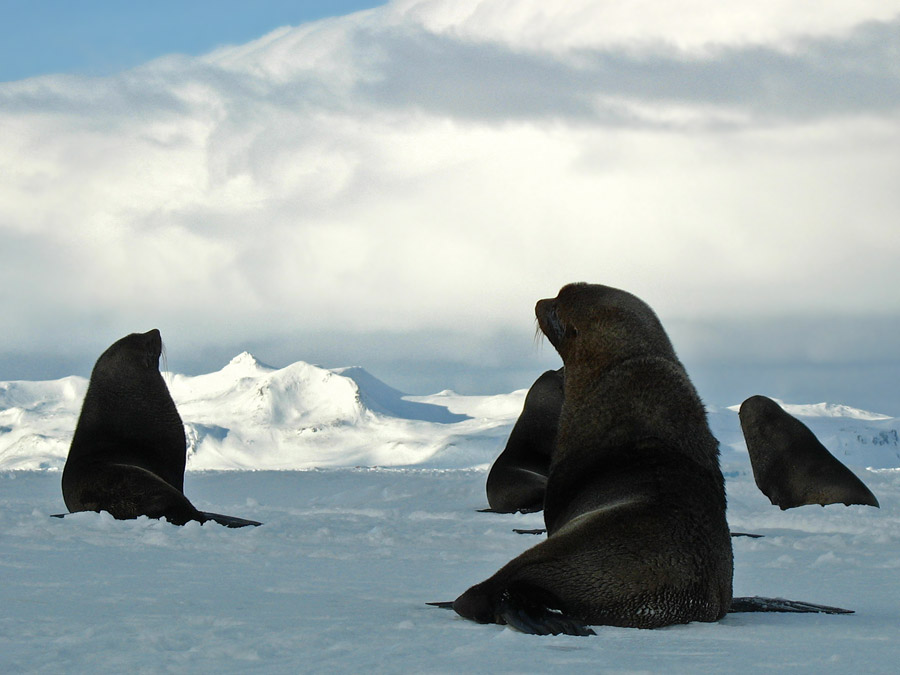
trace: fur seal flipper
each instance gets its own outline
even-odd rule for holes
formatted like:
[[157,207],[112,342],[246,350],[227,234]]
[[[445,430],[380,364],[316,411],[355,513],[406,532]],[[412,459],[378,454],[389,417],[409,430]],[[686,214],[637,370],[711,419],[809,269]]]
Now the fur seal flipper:
[[521,413],[511,432],[505,448],[492,465],[487,480],[486,489],[488,501],[492,512],[510,513],[515,512],[533,512],[542,510],[553,445],[555,440],[563,399],[564,371],[560,369],[547,371],[536,380],[527,393]]
[[200,512],[204,522],[212,521],[224,526],[232,528],[238,528],[248,526],[259,526],[263,524],[261,522],[235,517],[219,514],[207,512]]
[[[596,633],[584,624],[544,607],[530,607],[529,611],[519,608],[513,609],[514,603],[507,594],[498,604],[500,611],[496,623],[506,623],[523,632],[535,634],[553,634],[588,635]],[[798,613],[852,614],[856,611],[836,607],[779,598],[771,598],[755,596],[733,598],[727,613],[751,613],[755,612]],[[427,605],[445,609],[455,609],[455,601],[428,602]],[[550,626],[558,630],[549,630]],[[534,613],[541,617],[536,619]]]
[[851,610],[800,601],[793,601],[780,598],[769,598],[757,596],[739,597],[733,598],[728,613],[763,612],[799,613],[852,614],[856,612]]
[[[518,534],[540,535],[546,533],[546,528],[523,529],[515,528],[511,531]],[[733,538],[738,537],[759,538],[763,538],[765,535],[758,534],[739,532],[731,532],[730,535]]]
[[69,511],[106,511],[118,519],[132,519],[143,515],[153,518],[162,518],[179,526],[191,521],[205,522],[222,518],[233,527],[260,523],[199,512],[183,493],[186,447],[183,424],[159,370],[162,343],[159,331],[154,329],[146,333],[129,335],[117,341],[101,355],[94,367],[62,476],[63,497]]
[[731,601],[732,547],[725,515],[724,479],[718,465],[718,444],[709,429],[704,408],[657,317],[643,301],[624,291],[598,285],[570,284],[554,298],[537,302],[536,313],[540,328],[561,355],[564,366],[563,400],[547,478],[543,513],[549,537],[511,561],[490,578],[464,592],[452,605],[459,615],[480,622],[513,623],[532,632],[550,632],[567,626],[610,625],[649,628],[694,621],[716,621],[726,614]]
[[[223,526],[233,528],[238,528],[248,526],[261,526],[261,522],[229,516],[207,512],[199,512],[201,517],[196,519],[201,522],[214,522]],[[51,514],[51,518],[64,518],[72,513],[67,513]]]
[[809,504],[857,504],[879,507],[878,500],[860,479],[827,450],[808,427],[785,411],[778,403],[764,396],[757,395],[744,400],[739,411],[740,422],[746,443],[756,484],[772,503],[783,510]]
[[506,624],[523,633],[539,635],[555,635],[562,634],[578,636],[596,635],[596,633],[583,622],[557,609],[558,603],[541,588],[518,588],[514,586],[503,590],[496,599],[489,599],[474,587],[452,602],[452,607],[459,615],[473,618],[481,623]]

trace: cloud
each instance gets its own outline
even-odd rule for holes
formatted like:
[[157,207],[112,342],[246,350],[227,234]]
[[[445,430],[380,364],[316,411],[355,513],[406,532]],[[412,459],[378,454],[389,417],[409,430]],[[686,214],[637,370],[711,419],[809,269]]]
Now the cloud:
[[577,0],[554,6],[532,0],[403,0],[387,6],[399,23],[423,25],[431,32],[452,34],[462,39],[505,43],[519,48],[556,51],[614,46],[620,48],[643,48],[661,45],[698,53],[723,45],[734,46],[756,45],[790,49],[796,41],[809,37],[841,36],[855,26],[868,21],[889,21],[897,15],[897,3],[866,0],[849,5],[841,0],[812,1],[761,0],[754,3],[732,3],[728,5],[702,0],[686,0],[677,4],[655,1],[627,0],[620,2]]
[[722,46],[701,55],[655,45],[644,49],[600,47],[561,54],[555,51],[520,51],[505,43],[463,41],[452,35],[407,30],[380,47],[381,77],[362,84],[361,91],[384,107],[417,107],[430,113],[483,121],[562,119],[566,121],[606,125],[675,126],[680,119],[666,114],[669,110],[697,108],[686,122],[731,123],[727,126],[792,121],[864,112],[889,112],[900,106],[900,71],[894,57],[900,45],[900,21],[866,23],[842,37],[806,38],[790,51],[760,45]]
[[281,30],[249,43],[196,58],[168,57],[108,78],[51,76],[0,85],[0,273],[6,322],[0,354],[51,353],[62,334],[87,353],[125,333],[155,327],[193,350],[215,352],[215,344],[288,344],[297,335],[295,359],[338,352],[341,341],[366,366],[364,342],[388,364],[402,361],[412,334],[447,351],[451,342],[467,345],[447,361],[476,368],[487,358],[473,343],[496,345],[496,336],[523,335],[513,368],[532,356],[533,304],[573,279],[623,286],[647,299],[666,320],[718,321],[781,316],[900,316],[897,217],[900,212],[900,73],[895,56],[900,43],[900,3],[797,3],[755,2],[751,19],[733,5],[697,1],[675,11],[666,3],[575,2],[551,11],[545,3],[492,0],[409,2]]

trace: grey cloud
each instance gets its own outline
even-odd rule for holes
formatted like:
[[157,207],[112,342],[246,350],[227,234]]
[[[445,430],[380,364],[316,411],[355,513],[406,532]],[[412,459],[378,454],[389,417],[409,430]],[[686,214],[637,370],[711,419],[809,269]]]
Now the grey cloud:
[[857,28],[846,37],[807,40],[794,53],[765,48],[723,48],[701,57],[668,50],[583,50],[562,56],[544,52],[517,51],[499,43],[471,42],[422,31],[398,33],[390,36],[357,33],[358,43],[376,42],[371,58],[381,60],[379,81],[360,83],[358,92],[379,106],[420,108],[430,113],[493,122],[507,120],[558,118],[606,123],[633,124],[637,121],[625,111],[597,109],[597,97],[624,98],[651,104],[667,103],[728,106],[752,112],[756,119],[808,119],[831,115],[888,111],[900,106],[900,70],[896,56],[900,48],[900,19],[889,23],[872,22]]
[[204,106],[186,100],[182,91],[188,83],[208,88],[211,109],[219,105],[234,123],[256,118],[261,105],[301,114],[305,111],[366,112],[361,106],[392,110],[409,108],[461,119],[491,122],[558,119],[615,125],[647,124],[619,106],[603,107],[600,99],[626,99],[648,104],[714,105],[745,110],[758,119],[811,119],[831,115],[890,111],[900,105],[900,21],[870,22],[844,36],[805,40],[792,52],[760,47],[721,48],[701,57],[662,47],[579,51],[560,53],[516,50],[501,43],[465,40],[412,27],[386,29],[361,26],[349,28],[349,46],[331,56],[354,74],[355,87],[352,93],[312,68],[296,67],[286,79],[272,77],[263,67],[236,69],[214,62],[170,56],[106,79],[65,76],[41,77],[0,86],[0,106],[7,114],[36,111],[97,119],[99,123],[122,122],[147,113],[196,116]]
[[837,402],[880,413],[900,416],[900,316],[829,314],[816,316],[793,316],[730,318],[695,320],[673,319],[665,322],[678,352],[704,399],[719,405],[734,405],[754,394],[762,394],[793,402]]

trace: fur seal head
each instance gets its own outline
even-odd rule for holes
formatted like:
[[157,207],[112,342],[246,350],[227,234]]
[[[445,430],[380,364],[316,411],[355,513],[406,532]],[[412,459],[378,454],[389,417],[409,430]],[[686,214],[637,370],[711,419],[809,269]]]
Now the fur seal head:
[[562,357],[566,374],[566,386],[579,388],[585,378],[589,380],[620,363],[639,356],[664,358],[679,364],[672,345],[660,321],[648,305],[632,294],[612,287],[582,283],[574,283],[563,286],[556,298],[539,300],[535,307],[535,313],[541,330]]

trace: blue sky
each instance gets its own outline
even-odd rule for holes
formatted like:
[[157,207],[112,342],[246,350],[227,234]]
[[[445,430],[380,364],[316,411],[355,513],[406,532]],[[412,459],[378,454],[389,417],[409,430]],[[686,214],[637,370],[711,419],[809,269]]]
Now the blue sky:
[[155,0],[151,2],[134,2],[130,0],[0,0],[0,81],[9,81],[49,73],[69,73],[105,75],[138,65],[162,55],[174,53],[198,55],[224,45],[245,43],[281,26],[298,24],[329,16],[337,16],[377,6],[383,2],[359,0]]

